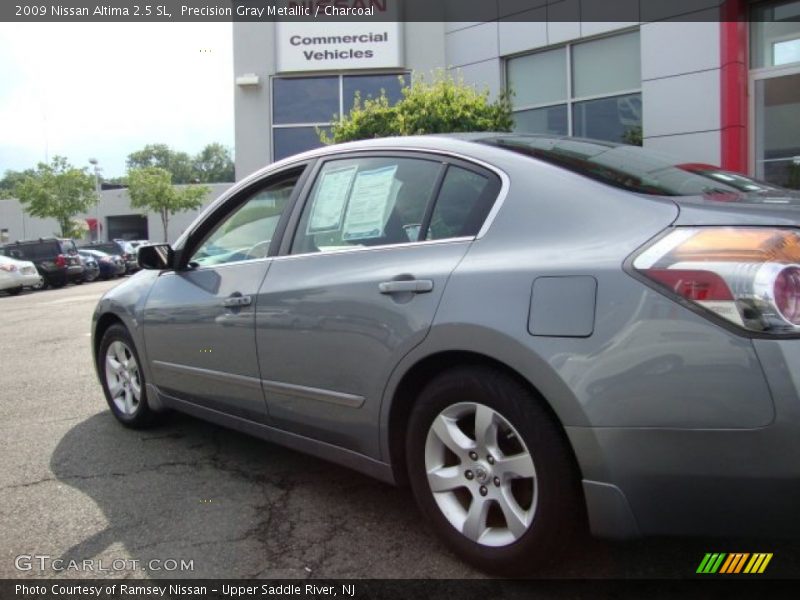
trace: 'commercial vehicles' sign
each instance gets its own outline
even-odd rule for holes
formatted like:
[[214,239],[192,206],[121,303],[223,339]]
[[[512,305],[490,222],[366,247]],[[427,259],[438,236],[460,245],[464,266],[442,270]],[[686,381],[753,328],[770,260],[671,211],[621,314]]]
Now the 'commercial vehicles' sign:
[[[293,72],[353,69],[396,68],[403,66],[402,42],[402,23],[397,21],[396,6],[385,1],[371,4],[376,18],[365,21],[342,22],[338,21],[280,21],[276,23],[277,72]],[[340,2],[332,4],[335,8]]]

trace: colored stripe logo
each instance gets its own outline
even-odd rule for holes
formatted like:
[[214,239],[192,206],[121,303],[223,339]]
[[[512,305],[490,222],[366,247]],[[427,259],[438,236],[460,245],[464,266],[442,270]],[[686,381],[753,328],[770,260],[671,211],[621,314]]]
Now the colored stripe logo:
[[767,566],[773,557],[773,553],[706,553],[696,571],[699,574],[763,574]]

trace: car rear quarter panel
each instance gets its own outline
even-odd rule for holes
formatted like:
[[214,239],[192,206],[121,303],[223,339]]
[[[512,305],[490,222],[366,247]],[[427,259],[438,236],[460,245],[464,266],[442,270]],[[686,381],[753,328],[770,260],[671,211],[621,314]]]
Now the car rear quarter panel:
[[[511,183],[507,199],[486,234],[475,242],[450,279],[431,330],[424,343],[407,356],[392,377],[386,392],[389,399],[407,369],[428,355],[455,350],[479,353],[505,364],[527,379],[545,397],[565,427],[730,428],[755,428],[770,424],[775,412],[764,375],[750,339],[722,329],[639,282],[623,270],[624,259],[675,221],[680,211],[671,200],[626,193],[530,160],[511,156],[497,165],[508,173]],[[534,336],[528,331],[533,282],[543,276],[589,276],[597,280],[594,331],[587,337]],[[384,426],[388,423],[388,409],[383,411]]]

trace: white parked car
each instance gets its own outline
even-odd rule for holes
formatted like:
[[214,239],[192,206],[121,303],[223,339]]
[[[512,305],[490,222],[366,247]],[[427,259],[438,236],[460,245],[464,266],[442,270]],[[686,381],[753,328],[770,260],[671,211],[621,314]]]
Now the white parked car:
[[14,259],[6,256],[0,255],[0,291],[4,291],[8,294],[15,295],[22,291],[23,287],[33,287],[41,285],[42,279],[33,262]]

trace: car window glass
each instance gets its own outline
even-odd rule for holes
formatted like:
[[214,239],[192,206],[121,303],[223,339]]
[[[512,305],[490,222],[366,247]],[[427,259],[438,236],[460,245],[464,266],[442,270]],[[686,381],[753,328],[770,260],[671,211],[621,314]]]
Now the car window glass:
[[466,169],[450,166],[446,174],[432,214],[426,240],[433,240],[476,235],[483,223],[494,201],[489,181],[486,177]]
[[63,240],[61,243],[61,249],[63,254],[74,254],[77,252],[77,248],[72,240]]
[[407,243],[417,241],[421,224],[441,167],[440,163],[428,160],[390,157],[371,157],[329,161],[321,169],[300,220],[291,250],[292,254],[331,251],[348,248]]
[[200,266],[225,264],[238,261],[265,258],[281,215],[287,205],[297,180],[297,176],[287,180],[283,180],[261,190],[251,196],[248,200],[232,213],[226,216],[195,251],[190,261]]

